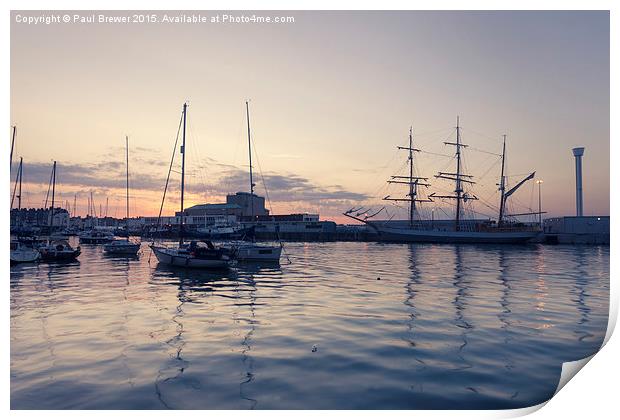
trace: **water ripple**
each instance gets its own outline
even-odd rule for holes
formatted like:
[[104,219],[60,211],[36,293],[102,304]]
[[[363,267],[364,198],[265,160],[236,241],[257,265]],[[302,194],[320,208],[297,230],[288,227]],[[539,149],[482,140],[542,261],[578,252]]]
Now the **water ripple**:
[[159,266],[145,245],[140,259],[104,257],[100,246],[85,246],[79,262],[70,264],[34,264],[11,267],[11,408],[220,409],[299,409],[515,408],[535,404],[551,397],[558,382],[562,362],[583,358],[599,349],[606,330],[609,298],[609,247],[421,245],[363,243],[287,243],[291,265],[240,265],[229,271],[209,273]]

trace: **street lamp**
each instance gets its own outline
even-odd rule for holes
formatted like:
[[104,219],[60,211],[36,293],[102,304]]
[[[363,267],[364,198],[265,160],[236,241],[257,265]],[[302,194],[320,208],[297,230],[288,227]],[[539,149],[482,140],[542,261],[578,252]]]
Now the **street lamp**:
[[542,219],[541,199],[541,185],[543,182],[543,180],[540,180],[540,179],[536,181],[536,184],[538,184],[538,204],[539,222],[541,229],[543,228]]

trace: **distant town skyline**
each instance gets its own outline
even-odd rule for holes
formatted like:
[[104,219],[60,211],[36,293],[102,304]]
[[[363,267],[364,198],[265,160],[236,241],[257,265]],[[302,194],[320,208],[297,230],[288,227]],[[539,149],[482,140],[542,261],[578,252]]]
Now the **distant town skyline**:
[[[11,12],[11,123],[18,127],[11,177],[13,181],[20,155],[24,158],[23,207],[41,207],[44,203],[53,159],[58,161],[58,205],[77,202],[78,215],[86,215],[88,197],[93,193],[96,209],[108,207],[107,216],[125,217],[125,134],[130,142],[131,216],[152,216],[158,213],[183,102],[189,101],[187,205],[224,201],[225,194],[249,190],[245,101],[249,99],[255,152],[256,193],[265,196],[266,185],[273,213],[305,212],[321,214],[322,219],[349,221],[340,214],[353,207],[381,209],[384,195],[405,196],[406,190],[385,184],[391,175],[403,174],[407,156],[395,147],[407,145],[409,126],[413,126],[415,146],[424,151],[415,155],[417,172],[445,191],[451,187],[432,178],[436,171],[450,169],[452,149],[442,143],[453,135],[457,114],[463,127],[467,169],[478,178],[476,212],[492,215],[496,198],[502,135],[507,134],[507,169],[511,185],[533,171],[542,181],[543,210],[549,215],[575,215],[575,173],[572,147],[584,146],[584,215],[609,215],[609,13],[605,11],[405,12],[264,12],[260,14],[294,16],[294,22],[279,24],[17,24],[15,16],[35,16],[42,12]],[[537,186],[533,181],[514,196],[514,211],[537,209]],[[178,211],[178,175],[174,172],[164,214]],[[389,215],[407,216],[402,208],[388,206]],[[208,17],[219,12],[200,12]]]

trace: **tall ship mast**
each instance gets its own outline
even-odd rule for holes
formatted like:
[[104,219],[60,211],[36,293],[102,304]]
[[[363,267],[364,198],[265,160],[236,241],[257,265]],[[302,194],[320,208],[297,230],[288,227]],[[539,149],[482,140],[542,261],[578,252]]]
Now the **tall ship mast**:
[[403,202],[409,202],[409,226],[413,228],[417,212],[416,202],[430,202],[433,200],[427,199],[418,199],[418,187],[428,187],[431,185],[425,182],[429,179],[425,177],[414,176],[414,152],[419,152],[420,150],[413,147],[413,128],[410,126],[409,135],[409,147],[396,146],[400,150],[408,150],[409,176],[403,176],[393,175],[387,182],[391,184],[404,184],[409,186],[409,192],[407,195],[408,198],[392,198],[389,195],[382,199],[386,201]]
[[439,195],[432,193],[428,198],[447,199],[451,199],[456,200],[455,221],[454,230],[460,232],[463,207],[463,204],[470,200],[477,200],[477,197],[473,195],[469,195],[464,191],[463,184],[475,184],[472,175],[465,174],[461,172],[462,168],[461,158],[462,148],[468,147],[468,145],[461,142],[460,127],[459,122],[459,118],[457,115],[456,136],[456,142],[444,142],[445,145],[450,145],[455,146],[456,172],[452,173],[446,172],[438,172],[435,178],[455,181],[455,195]]
[[[434,177],[438,179],[452,181],[454,185],[453,193],[444,194],[430,193],[425,200],[418,198],[418,186],[430,187],[426,178],[414,176],[413,153],[421,151],[413,147],[412,131],[410,129],[410,138],[409,147],[398,147],[409,151],[409,176],[393,176],[387,183],[409,184],[408,198],[393,198],[388,195],[382,199],[389,201],[409,201],[409,219],[407,225],[394,221],[369,220],[380,212],[361,218],[359,209],[352,209],[342,214],[353,219],[367,224],[378,233],[380,240],[388,241],[411,242],[476,243],[524,243],[536,237],[540,232],[540,227],[507,222],[505,212],[507,199],[521,187],[525,182],[534,178],[534,171],[506,192],[505,160],[506,150],[506,136],[503,136],[500,182],[499,181],[500,201],[497,223],[491,220],[469,220],[464,218],[464,205],[470,202],[478,200],[477,196],[467,191],[465,187],[475,185],[474,176],[463,171],[463,150],[470,146],[462,142],[460,120],[457,116],[456,135],[455,141],[445,141],[444,145],[455,146],[455,172],[438,172]],[[421,219],[414,221],[418,214],[417,202],[435,202],[435,200],[455,200],[454,222],[450,225],[444,224],[439,226],[431,221]],[[529,212],[510,216],[525,215]]]

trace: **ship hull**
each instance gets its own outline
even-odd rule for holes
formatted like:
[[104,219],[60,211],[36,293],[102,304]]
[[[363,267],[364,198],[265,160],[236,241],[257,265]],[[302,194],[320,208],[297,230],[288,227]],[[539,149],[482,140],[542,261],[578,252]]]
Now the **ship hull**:
[[186,254],[179,255],[173,250],[168,248],[155,246],[150,246],[159,262],[163,264],[179,267],[202,269],[220,269],[227,268],[231,265],[231,260],[227,258],[200,258],[192,257]]
[[532,240],[538,235],[539,231],[473,231],[445,231],[419,230],[400,228],[383,228],[381,227],[377,229],[381,241],[404,242],[448,243],[480,243],[503,244],[522,244]]

